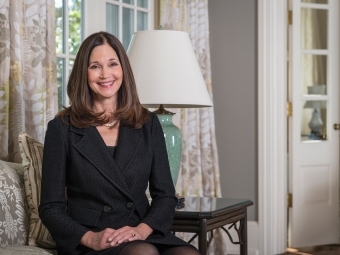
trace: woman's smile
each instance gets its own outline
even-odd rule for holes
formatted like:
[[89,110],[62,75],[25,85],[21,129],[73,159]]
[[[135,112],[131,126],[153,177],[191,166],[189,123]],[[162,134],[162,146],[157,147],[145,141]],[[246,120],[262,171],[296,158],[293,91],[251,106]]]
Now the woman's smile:
[[114,81],[109,81],[107,82],[97,82],[97,84],[101,85],[99,86],[107,87],[111,87],[114,83]]

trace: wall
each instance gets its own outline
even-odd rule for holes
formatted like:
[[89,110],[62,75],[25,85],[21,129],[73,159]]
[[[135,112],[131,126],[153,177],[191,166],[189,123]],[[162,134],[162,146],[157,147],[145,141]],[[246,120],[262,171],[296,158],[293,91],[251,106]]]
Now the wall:
[[222,197],[248,198],[255,202],[253,206],[248,208],[248,220],[257,222],[258,218],[257,194],[258,192],[257,177],[257,83],[257,0],[209,0],[209,16],[212,80],[214,109],[215,113],[216,135],[220,168]]

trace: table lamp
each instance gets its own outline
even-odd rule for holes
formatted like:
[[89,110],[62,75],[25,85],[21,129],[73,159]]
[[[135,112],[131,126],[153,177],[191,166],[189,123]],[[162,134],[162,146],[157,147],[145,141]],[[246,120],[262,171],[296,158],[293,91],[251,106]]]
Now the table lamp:
[[187,108],[210,107],[212,103],[194,51],[188,33],[179,31],[163,30],[148,30],[134,33],[129,46],[127,52],[134,75],[138,93],[141,104],[147,108],[160,108],[155,111],[159,119],[163,129],[170,167],[173,182],[176,186],[180,167],[182,148],[182,137],[180,129],[172,123],[173,113],[164,108]]
[[[309,137],[310,139],[314,140],[318,140],[322,139],[322,132],[323,122],[320,116],[320,110],[326,108],[326,101],[314,100],[309,100],[304,104],[304,108],[309,108],[314,109],[312,113],[312,117],[309,123],[309,126],[311,130]],[[325,95],[326,93],[326,86],[324,85],[316,85],[312,86],[308,86],[308,95]]]

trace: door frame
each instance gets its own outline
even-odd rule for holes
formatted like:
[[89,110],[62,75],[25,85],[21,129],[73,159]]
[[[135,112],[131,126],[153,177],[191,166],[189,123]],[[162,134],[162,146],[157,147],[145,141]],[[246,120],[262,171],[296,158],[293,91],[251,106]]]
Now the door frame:
[[287,136],[287,62],[287,1],[258,0],[258,114],[258,202],[259,216],[258,220],[259,226],[259,254],[276,254],[285,253],[287,246]]

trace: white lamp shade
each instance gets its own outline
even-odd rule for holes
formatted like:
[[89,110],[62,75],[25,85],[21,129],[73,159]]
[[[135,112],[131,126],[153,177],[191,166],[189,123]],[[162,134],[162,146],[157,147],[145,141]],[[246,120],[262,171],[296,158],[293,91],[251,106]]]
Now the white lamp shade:
[[137,89],[140,101],[145,107],[158,107],[161,103],[166,108],[192,108],[213,106],[192,46],[188,33],[179,31],[161,30],[149,30],[134,33],[129,47],[127,52],[136,82]]

